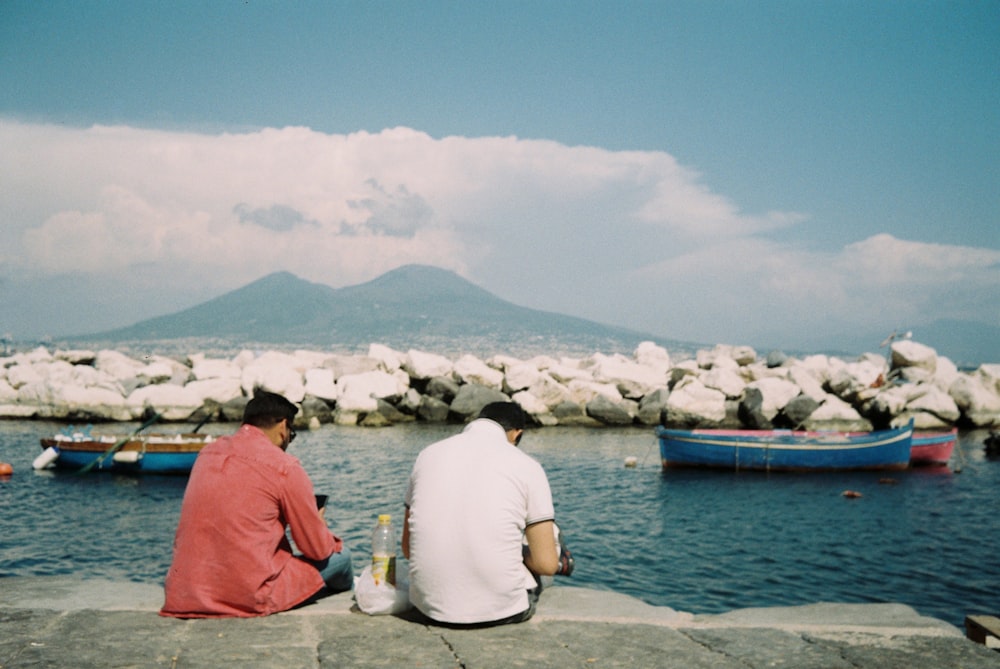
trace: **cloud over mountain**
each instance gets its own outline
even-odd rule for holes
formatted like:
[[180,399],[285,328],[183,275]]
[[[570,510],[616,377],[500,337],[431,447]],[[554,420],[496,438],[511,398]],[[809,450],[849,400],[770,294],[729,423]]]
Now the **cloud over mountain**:
[[277,270],[330,286],[354,285],[411,262],[447,268],[515,303],[688,340],[745,342],[792,347],[835,344],[823,339],[863,331],[884,331],[943,318],[987,322],[1000,312],[1000,250],[918,243],[883,233],[822,249],[795,241],[794,229],[809,225],[809,214],[780,209],[749,213],[724,194],[714,192],[703,176],[664,151],[615,151],[514,137],[434,137],[402,126],[375,133],[328,134],[300,127],[268,128],[237,133],[207,134],[118,126],[60,127],[1,119],[0,278],[6,287],[0,305],[11,316],[0,327],[17,335],[64,334],[119,326],[197,304]]

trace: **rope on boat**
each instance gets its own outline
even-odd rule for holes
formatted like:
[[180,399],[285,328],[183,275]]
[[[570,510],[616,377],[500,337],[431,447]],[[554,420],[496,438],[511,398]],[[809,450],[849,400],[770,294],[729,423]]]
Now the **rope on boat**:
[[141,432],[159,420],[162,415],[156,412],[152,417],[129,435],[121,439],[113,445],[105,452],[83,467],[76,473],[83,474],[88,472],[107,458],[112,455]]
[[956,434],[955,447],[958,452],[961,463],[959,466],[954,469],[954,473],[961,473],[964,467],[965,463],[965,458],[964,453],[961,447],[961,440]]

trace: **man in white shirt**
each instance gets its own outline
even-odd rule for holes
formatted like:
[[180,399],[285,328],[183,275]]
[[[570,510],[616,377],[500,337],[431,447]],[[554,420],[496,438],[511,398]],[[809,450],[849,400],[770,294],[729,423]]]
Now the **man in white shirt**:
[[522,622],[533,616],[540,588],[539,576],[555,574],[561,567],[554,532],[554,509],[547,477],[540,464],[517,447],[526,424],[523,410],[513,402],[498,402],[487,405],[461,433],[428,446],[418,455],[412,470],[405,498],[406,509],[402,540],[403,555],[409,559],[410,601],[432,622],[460,626],[483,626]]

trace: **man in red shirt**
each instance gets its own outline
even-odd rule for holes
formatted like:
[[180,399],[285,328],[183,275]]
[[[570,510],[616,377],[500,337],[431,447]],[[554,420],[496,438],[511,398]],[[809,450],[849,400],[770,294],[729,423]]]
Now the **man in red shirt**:
[[[349,590],[354,583],[350,555],[342,540],[328,530],[322,509],[318,509],[312,483],[298,459],[285,452],[296,433],[291,426],[298,408],[279,394],[257,391],[246,407],[241,428],[233,435],[219,438],[201,450],[187,484],[174,543],[174,559],[165,579],[165,602],[160,615],[187,618],[262,616],[290,609],[318,595]],[[286,534],[287,528],[301,555],[294,555]]]

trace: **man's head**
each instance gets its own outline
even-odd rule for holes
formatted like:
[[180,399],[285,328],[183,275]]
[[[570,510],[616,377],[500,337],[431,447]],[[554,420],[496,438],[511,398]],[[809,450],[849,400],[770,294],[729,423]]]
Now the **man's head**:
[[294,438],[295,433],[292,428],[293,420],[299,409],[282,395],[257,389],[245,408],[242,422],[259,428],[266,433],[284,450]]
[[522,408],[517,403],[500,401],[488,404],[481,409],[478,418],[491,420],[499,424],[505,431],[510,442],[516,446],[519,442],[526,423],[525,414]]

